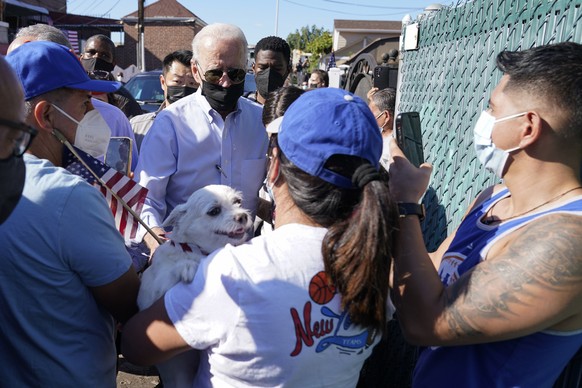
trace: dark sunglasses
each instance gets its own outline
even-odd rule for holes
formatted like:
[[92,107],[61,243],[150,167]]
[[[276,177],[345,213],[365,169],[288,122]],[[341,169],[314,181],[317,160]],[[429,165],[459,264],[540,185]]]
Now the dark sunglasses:
[[27,150],[31,143],[33,138],[36,136],[38,131],[34,128],[29,126],[24,123],[20,123],[11,121],[10,120],[0,119],[0,125],[8,127],[17,130],[21,131],[21,134],[14,142],[12,154],[15,156],[22,156],[25,151]]
[[[245,80],[246,71],[243,69],[230,68],[225,71],[221,69],[211,69],[204,72],[203,71],[204,77],[206,81],[214,84],[218,83],[222,77],[225,72],[234,84],[239,84]],[[196,62],[197,66],[202,70],[200,64]]]

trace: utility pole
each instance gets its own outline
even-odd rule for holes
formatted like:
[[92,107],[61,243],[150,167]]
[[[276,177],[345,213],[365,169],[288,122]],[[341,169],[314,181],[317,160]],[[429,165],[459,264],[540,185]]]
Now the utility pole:
[[275,36],[278,36],[278,28],[279,10],[279,0],[276,0],[276,11],[275,28]]
[[137,64],[138,68],[142,71],[146,71],[145,60],[145,53],[144,30],[144,6],[145,0],[138,0],[138,17],[137,28],[138,32],[137,41]]

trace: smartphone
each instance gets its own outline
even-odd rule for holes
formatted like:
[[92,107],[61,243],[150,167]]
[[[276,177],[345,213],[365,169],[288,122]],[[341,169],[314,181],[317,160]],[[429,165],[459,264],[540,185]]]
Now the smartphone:
[[384,89],[388,87],[396,87],[397,83],[398,69],[387,66],[376,66],[373,71],[373,87],[377,87],[379,90]]
[[126,175],[130,175],[131,170],[132,148],[132,139],[128,137],[111,137],[104,161],[107,165]]
[[405,112],[397,115],[395,125],[395,135],[398,145],[402,150],[404,154],[411,163],[418,167],[424,162],[424,158],[422,136],[420,117],[418,112]]

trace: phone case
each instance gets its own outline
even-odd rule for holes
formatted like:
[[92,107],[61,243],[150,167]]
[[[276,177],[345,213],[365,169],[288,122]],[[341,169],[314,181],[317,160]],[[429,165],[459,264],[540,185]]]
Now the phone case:
[[373,73],[373,86],[380,89],[384,89],[390,87],[396,87],[397,81],[397,74],[398,70],[397,68],[393,68],[386,66],[375,66]]
[[104,160],[107,165],[124,174],[129,176],[131,172],[132,146],[132,139],[128,137],[111,137],[106,155]]
[[402,150],[407,159],[417,167],[424,162],[422,135],[419,112],[405,112],[397,115],[395,129],[396,139],[399,146]]

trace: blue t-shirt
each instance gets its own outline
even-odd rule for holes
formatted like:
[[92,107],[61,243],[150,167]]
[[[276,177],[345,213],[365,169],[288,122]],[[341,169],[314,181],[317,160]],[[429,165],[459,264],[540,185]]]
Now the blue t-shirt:
[[[424,349],[421,353],[415,369],[413,380],[413,387],[428,387],[501,388],[510,387],[531,388],[551,387],[563,369],[582,344],[582,330],[574,332],[559,332],[546,330],[515,339],[475,345],[432,347]],[[576,199],[552,209],[509,220],[496,225],[486,225],[481,222],[483,215],[498,201],[510,193],[505,189],[479,205],[468,214],[460,225],[455,237],[440,263],[439,274],[444,285],[450,285],[466,272],[481,262],[490,247],[499,239],[537,218],[549,213],[563,212],[582,215],[582,199]]]
[[0,385],[10,387],[39,387],[43,386],[76,387],[116,387],[116,353],[114,341],[114,320],[106,310],[97,304],[89,288],[109,284],[127,272],[132,265],[120,233],[115,229],[113,217],[102,194],[80,178],[47,161],[25,154],[26,178],[23,195],[14,211],[5,223],[0,226]]

